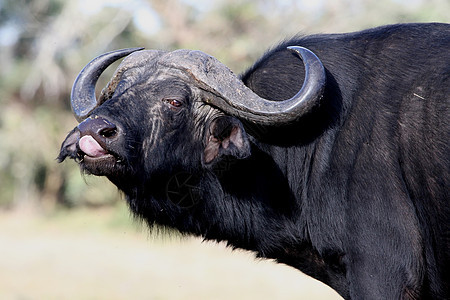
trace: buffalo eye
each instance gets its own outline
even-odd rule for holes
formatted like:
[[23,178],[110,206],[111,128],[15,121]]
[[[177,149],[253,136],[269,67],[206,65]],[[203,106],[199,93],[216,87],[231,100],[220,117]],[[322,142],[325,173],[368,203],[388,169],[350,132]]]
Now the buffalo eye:
[[184,103],[180,100],[176,99],[165,99],[167,103],[168,103],[172,106],[178,108],[182,106],[183,104]]

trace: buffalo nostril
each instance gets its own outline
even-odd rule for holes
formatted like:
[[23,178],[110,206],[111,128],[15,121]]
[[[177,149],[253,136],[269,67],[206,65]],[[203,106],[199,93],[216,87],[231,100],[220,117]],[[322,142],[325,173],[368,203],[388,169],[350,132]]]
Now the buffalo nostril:
[[110,128],[105,128],[100,130],[99,133],[102,136],[106,138],[112,138],[117,135],[117,128],[115,127],[108,127]]
[[117,126],[106,119],[102,117],[97,116],[91,117],[87,119],[78,125],[79,131],[80,129],[81,136],[88,135],[95,137],[100,140],[103,139],[109,139],[113,138],[118,135],[118,130]]

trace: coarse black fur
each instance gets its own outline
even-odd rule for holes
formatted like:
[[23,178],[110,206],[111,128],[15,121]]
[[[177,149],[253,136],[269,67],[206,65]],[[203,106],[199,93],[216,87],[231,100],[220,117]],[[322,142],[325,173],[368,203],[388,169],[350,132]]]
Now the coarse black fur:
[[[210,240],[227,241],[230,246],[254,251],[259,256],[273,259],[292,266],[329,285],[347,299],[450,299],[450,218],[449,171],[450,24],[404,24],[377,28],[356,33],[297,37],[286,41],[269,51],[241,77],[244,83],[263,98],[274,100],[288,99],[300,89],[304,72],[302,62],[285,48],[292,45],[305,47],[313,51],[322,61],[327,73],[327,84],[321,104],[294,124],[275,128],[241,122],[202,102],[205,92],[180,79],[159,72],[152,66],[137,69],[141,73],[128,76],[125,70],[114,95],[93,113],[117,124],[122,134],[108,147],[117,159],[113,164],[102,162],[80,164],[95,175],[105,175],[124,192],[132,211],[149,223],[176,228],[182,233],[198,235]],[[80,154],[73,131],[63,145],[59,159]],[[169,195],[175,178],[180,190],[189,192],[190,201],[174,202]]]

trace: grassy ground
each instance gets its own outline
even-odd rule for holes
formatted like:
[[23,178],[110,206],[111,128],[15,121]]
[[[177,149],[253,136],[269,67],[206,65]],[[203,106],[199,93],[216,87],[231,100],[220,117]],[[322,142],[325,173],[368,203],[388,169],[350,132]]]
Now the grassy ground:
[[139,225],[133,224],[126,211],[121,208],[95,211],[82,210],[63,212],[45,217],[23,212],[7,213],[0,213],[0,299],[210,299],[339,299],[338,295],[328,287],[291,268],[268,261],[255,260],[252,254],[242,251],[232,251],[220,244],[202,242],[198,239],[161,236],[149,236],[148,232]]

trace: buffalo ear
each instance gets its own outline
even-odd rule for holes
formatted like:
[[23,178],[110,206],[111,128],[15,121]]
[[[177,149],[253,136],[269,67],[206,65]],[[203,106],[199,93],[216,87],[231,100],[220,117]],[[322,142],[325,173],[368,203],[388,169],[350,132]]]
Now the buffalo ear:
[[224,156],[232,156],[241,159],[248,157],[250,154],[250,144],[246,133],[241,122],[236,118],[228,116],[223,116],[215,119],[210,123],[206,138],[206,145],[204,151],[204,162],[207,164],[211,163],[219,157]]

